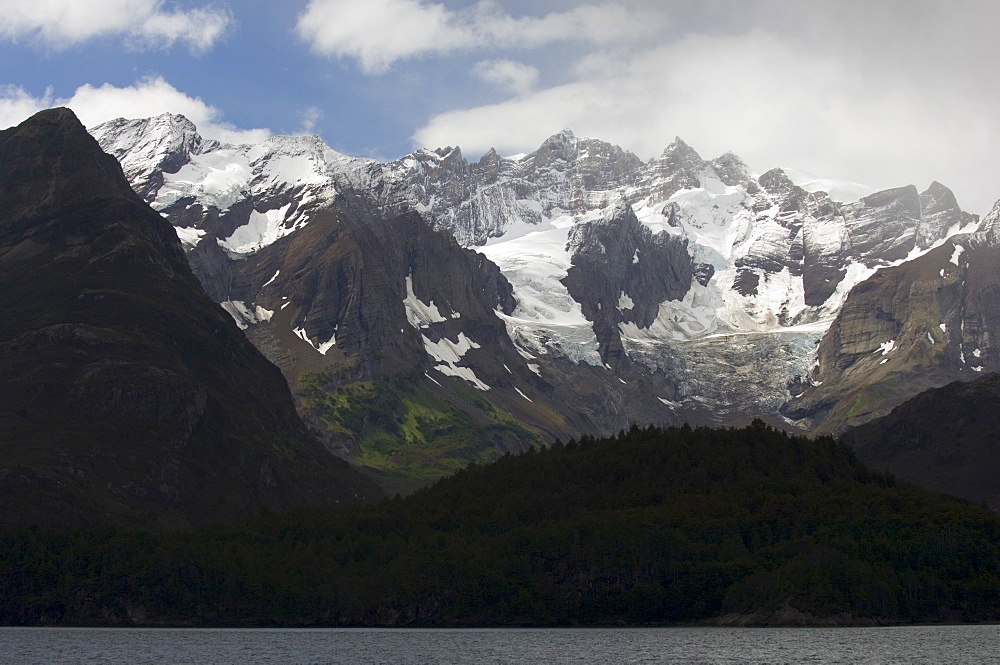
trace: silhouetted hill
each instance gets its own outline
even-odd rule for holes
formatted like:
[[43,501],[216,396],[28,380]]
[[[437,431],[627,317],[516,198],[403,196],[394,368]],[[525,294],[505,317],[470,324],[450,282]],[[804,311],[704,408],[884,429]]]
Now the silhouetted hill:
[[971,500],[985,502],[995,510],[1000,507],[1000,374],[987,374],[971,382],[955,382],[943,387],[926,391],[895,408],[887,415],[849,430],[843,436],[843,440],[855,450],[859,457],[873,468],[886,470],[931,490],[946,492]]
[[133,193],[117,161],[103,151],[69,110],[57,109],[41,112],[18,127],[0,132],[0,389],[0,523],[74,525],[108,522],[134,528],[169,528],[196,525],[256,512],[266,505],[278,509],[304,504],[328,505],[378,496],[379,491],[310,436],[297,416],[281,374],[256,351],[224,311],[204,294],[189,268],[173,228]]

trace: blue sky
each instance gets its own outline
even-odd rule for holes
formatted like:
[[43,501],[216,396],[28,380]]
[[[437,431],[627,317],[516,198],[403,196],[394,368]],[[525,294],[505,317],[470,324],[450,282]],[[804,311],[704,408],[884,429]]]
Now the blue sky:
[[566,1],[289,0],[0,0],[0,127],[12,126],[46,105],[70,105],[89,126],[117,116],[141,117],[169,111],[187,114],[205,135],[231,141],[260,140],[269,134],[317,133],[333,148],[351,155],[392,159],[421,146],[459,145],[472,161],[492,146],[507,154],[533,150],[545,137],[565,128],[624,146],[646,159],[657,155],[677,134],[707,158],[732,149],[759,172],[778,165],[882,188],[913,183],[922,189],[935,179],[953,188],[964,208],[984,215],[1000,195],[1000,69],[995,66],[993,26],[1000,24],[1000,4],[990,0],[957,0],[947,3],[913,0],[623,0]]

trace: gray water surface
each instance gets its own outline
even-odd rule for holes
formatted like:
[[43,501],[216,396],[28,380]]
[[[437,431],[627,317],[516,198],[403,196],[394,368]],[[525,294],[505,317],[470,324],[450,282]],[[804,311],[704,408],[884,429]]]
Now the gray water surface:
[[1000,662],[1000,625],[879,628],[781,629],[672,628],[654,629],[439,629],[417,630],[383,629],[132,629],[0,628],[0,662],[24,665],[97,664],[120,665],[175,664],[249,665],[262,664],[316,665],[419,665],[435,663],[461,665],[520,664],[575,664],[615,665],[628,663],[729,664],[982,663]]

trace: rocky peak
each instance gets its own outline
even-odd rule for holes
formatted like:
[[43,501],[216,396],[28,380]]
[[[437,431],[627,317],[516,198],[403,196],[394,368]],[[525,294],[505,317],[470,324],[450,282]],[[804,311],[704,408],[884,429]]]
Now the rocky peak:
[[507,161],[500,157],[493,147],[487,153],[483,155],[477,163],[472,166],[482,180],[483,185],[496,183],[501,174],[503,162]]
[[917,245],[917,229],[921,219],[920,197],[914,185],[877,192],[843,208],[853,253],[868,265],[873,266],[904,259]]
[[976,223],[976,216],[962,211],[952,191],[935,180],[924,192],[919,195],[919,200],[921,220],[916,233],[916,246],[922,249],[928,248],[943,237],[952,228],[970,227]]
[[95,137],[103,150],[116,158],[121,164],[126,176],[136,192],[149,203],[154,201],[159,190],[163,186],[163,173],[175,174],[195,155],[215,149],[220,145],[217,141],[206,141],[198,133],[194,124],[183,115],[167,113],[156,117],[144,119],[130,119],[120,118],[103,123],[90,129],[91,135]]
[[0,230],[10,232],[46,216],[65,205],[64,199],[71,198],[96,202],[134,196],[117,161],[103,152],[72,112],[64,107],[40,112],[17,127],[0,132],[3,141],[0,145],[0,206],[3,212]]
[[551,166],[560,161],[569,163],[573,161],[577,153],[577,138],[571,130],[565,129],[545,140],[537,150],[529,155],[526,159],[536,167]]
[[770,197],[765,197],[759,200],[756,208],[763,209],[777,202],[781,213],[798,212],[802,210],[808,197],[808,192],[797,186],[793,182],[781,168],[774,168],[761,175],[758,179],[758,183]]
[[675,137],[673,142],[666,147],[658,160],[674,164],[681,165],[698,166],[704,161],[697,152],[679,137]]
[[760,176],[758,182],[764,190],[770,194],[778,196],[785,195],[795,189],[796,187],[792,181],[782,169],[778,168],[773,168]]
[[634,184],[644,164],[636,155],[617,146],[603,141],[580,138],[578,142],[577,166],[582,187],[588,191],[606,191]]
[[1000,201],[998,201],[987,215],[982,220],[978,228],[978,232],[989,238],[1000,241]]
[[316,135],[297,135],[295,136],[271,136],[264,141],[264,146],[266,146],[270,155],[298,156],[303,155],[323,155],[328,152],[335,153]]
[[732,152],[727,152],[710,162],[712,166],[722,182],[728,186],[748,185],[753,182],[752,172],[746,163],[740,158]]
[[652,160],[646,173],[641,186],[648,191],[649,198],[655,200],[666,200],[682,189],[693,189],[701,186],[701,175],[706,169],[711,170],[711,165],[704,161],[697,152],[677,136],[674,141],[664,150],[661,156]]

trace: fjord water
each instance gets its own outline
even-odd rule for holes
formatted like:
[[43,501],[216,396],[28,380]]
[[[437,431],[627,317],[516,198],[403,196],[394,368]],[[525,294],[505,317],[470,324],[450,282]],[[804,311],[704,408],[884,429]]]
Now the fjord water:
[[0,662],[27,665],[83,663],[99,663],[103,665],[189,664],[240,665],[273,664],[294,665],[424,665],[429,664],[478,665],[663,663],[693,665],[779,664],[982,663],[995,661],[1000,625],[882,628],[772,629],[696,628],[630,629],[101,629],[75,628],[0,628]]

